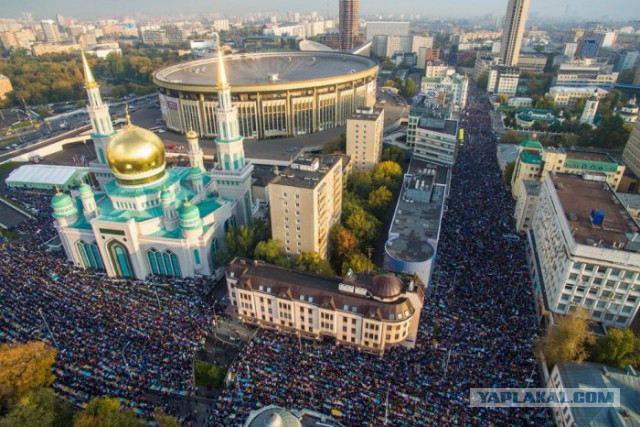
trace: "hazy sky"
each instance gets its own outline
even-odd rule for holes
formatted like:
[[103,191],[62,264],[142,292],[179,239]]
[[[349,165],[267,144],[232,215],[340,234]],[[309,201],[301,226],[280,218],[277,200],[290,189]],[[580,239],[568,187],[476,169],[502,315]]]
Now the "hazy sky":
[[[29,0],[0,0],[0,17],[16,17],[23,11],[31,12],[36,20],[53,17],[56,13],[81,19],[110,18],[125,14],[133,16],[139,13],[146,16],[177,16],[181,11],[184,15],[219,12],[225,14],[243,14],[249,11],[281,11],[292,10],[302,12],[309,12],[315,10],[321,14],[337,15],[338,0],[236,0],[230,1],[212,0]],[[418,13],[424,16],[455,16],[466,17],[483,15],[489,13],[503,15],[508,0],[399,0],[395,1],[383,0],[360,0],[361,14],[388,13]],[[531,0],[531,12],[540,16],[557,17],[564,15],[568,5],[571,17],[603,20],[607,19],[620,20],[640,19],[640,8],[637,0]]]

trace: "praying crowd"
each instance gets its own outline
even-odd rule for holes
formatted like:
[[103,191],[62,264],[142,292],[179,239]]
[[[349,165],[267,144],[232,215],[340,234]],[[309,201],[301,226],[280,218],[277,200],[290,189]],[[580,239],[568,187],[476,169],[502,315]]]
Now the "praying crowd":
[[273,403],[288,408],[307,408],[329,415],[333,414],[344,426],[462,426],[545,425],[548,421],[546,409],[521,408],[495,409],[470,407],[470,388],[499,387],[533,387],[538,381],[533,345],[536,323],[532,293],[525,260],[524,241],[513,236],[512,218],[513,201],[502,183],[496,156],[496,142],[490,126],[489,113],[491,106],[487,102],[473,104],[462,113],[462,126],[470,137],[461,149],[454,167],[448,207],[443,220],[435,271],[422,314],[418,340],[414,350],[398,347],[390,349],[381,357],[333,343],[314,343],[269,331],[260,332],[232,367],[234,382],[222,394],[209,419],[211,426],[242,426],[250,410]]

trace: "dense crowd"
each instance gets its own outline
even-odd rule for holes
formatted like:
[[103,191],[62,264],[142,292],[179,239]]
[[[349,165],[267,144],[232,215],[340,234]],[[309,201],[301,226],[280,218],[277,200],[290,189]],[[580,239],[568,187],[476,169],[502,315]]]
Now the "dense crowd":
[[188,279],[182,280],[154,277],[145,282],[111,279],[98,272],[75,268],[60,255],[45,251],[42,244],[55,236],[49,205],[51,194],[34,192],[14,192],[11,197],[29,207],[37,217],[16,227],[18,241],[0,244],[0,342],[22,342],[35,339],[45,339],[57,348],[58,354],[54,367],[55,377],[54,390],[78,405],[97,396],[118,397],[141,414],[148,415],[154,407],[147,397],[150,390],[167,395],[189,395],[192,391],[192,351],[199,346],[207,327],[211,325],[213,314],[211,306],[204,297],[212,284],[207,279]]
[[462,125],[469,136],[467,143],[461,150],[453,170],[453,180],[438,248],[437,267],[422,315],[418,341],[415,349],[393,348],[380,357],[345,347],[322,343],[299,342],[297,338],[264,331],[257,335],[232,368],[236,381],[221,396],[209,419],[211,425],[240,426],[250,411],[263,405],[275,404],[291,408],[309,408],[328,414],[334,412],[344,425],[351,426],[544,425],[548,414],[542,409],[490,409],[469,407],[469,393],[471,387],[526,387],[538,382],[533,344],[536,325],[532,295],[524,255],[524,242],[514,237],[511,217],[513,202],[501,182],[501,174],[496,161],[496,143],[490,127],[489,103],[475,103],[463,112]]

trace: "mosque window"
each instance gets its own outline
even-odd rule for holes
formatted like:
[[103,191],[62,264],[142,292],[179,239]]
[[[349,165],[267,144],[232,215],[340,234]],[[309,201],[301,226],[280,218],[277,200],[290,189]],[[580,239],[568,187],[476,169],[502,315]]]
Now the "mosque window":
[[194,257],[196,265],[199,265],[201,263],[200,260],[200,256],[198,248],[193,250],[194,256]]
[[83,241],[79,241],[76,245],[78,251],[81,257],[84,268],[90,268],[102,270],[104,269],[104,267],[100,253],[96,243],[89,244]]
[[167,250],[161,253],[153,248],[147,251],[147,256],[152,273],[156,275],[164,275],[176,277],[182,277],[178,256],[171,251]]

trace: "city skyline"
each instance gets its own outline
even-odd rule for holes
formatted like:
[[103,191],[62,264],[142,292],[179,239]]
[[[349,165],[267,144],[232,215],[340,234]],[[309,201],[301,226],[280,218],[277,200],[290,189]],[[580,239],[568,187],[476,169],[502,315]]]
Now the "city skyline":
[[[290,10],[306,13],[316,10],[320,15],[338,16],[338,0],[329,0],[322,4],[311,5],[293,0],[283,0],[269,3],[269,9],[251,9],[251,0],[244,0],[214,6],[203,0],[192,0],[182,3],[178,6],[163,6],[152,0],[139,0],[133,3],[120,0],[113,1],[108,10],[100,11],[94,4],[73,0],[61,0],[50,6],[44,6],[36,0],[26,0],[19,3],[6,4],[3,8],[3,17],[19,17],[22,12],[31,12],[36,20],[53,17],[56,13],[81,19],[98,19],[113,18],[120,15],[157,17],[180,14],[187,16],[197,14],[207,15],[217,13],[225,15],[248,15],[250,10],[254,13],[276,13]],[[581,1],[575,0],[565,1],[559,4],[551,0],[537,0],[531,4],[531,15],[559,18],[569,9],[569,19],[628,20],[640,19],[640,14],[629,15],[629,11],[633,10],[634,2],[630,0],[614,0],[604,3],[593,0]],[[459,0],[443,4],[433,1],[405,0],[401,10],[406,10],[405,15],[420,15],[424,17],[447,17],[456,16],[465,18],[491,14],[502,16],[507,2],[503,0],[489,0],[481,4],[468,0]],[[398,4],[393,4],[379,0],[372,0],[361,4],[361,16],[392,13],[397,16],[403,13],[398,11]]]

